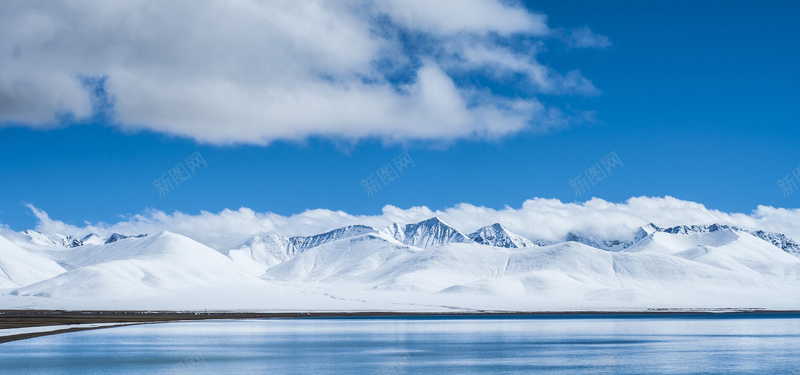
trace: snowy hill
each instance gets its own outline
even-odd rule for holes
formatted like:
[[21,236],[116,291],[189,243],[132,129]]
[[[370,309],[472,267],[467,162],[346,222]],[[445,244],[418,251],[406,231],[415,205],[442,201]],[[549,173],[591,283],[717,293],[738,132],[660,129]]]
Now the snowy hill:
[[507,248],[517,248],[534,247],[538,246],[531,241],[520,236],[512,232],[498,223],[496,223],[479,229],[468,236],[472,240],[477,243],[484,245]]
[[0,289],[5,288],[12,288],[26,285],[48,279],[66,271],[53,261],[31,253],[19,247],[3,237],[0,237]]
[[669,255],[735,272],[742,275],[749,274],[775,280],[796,280],[800,274],[798,266],[800,259],[763,240],[748,233],[727,227],[718,227],[711,230],[703,230],[689,231],[681,230],[658,232],[653,234],[635,246],[624,251],[630,253],[655,253]]
[[236,284],[252,280],[240,271],[231,260],[218,252],[186,237],[164,231],[158,235],[116,242],[89,248],[82,253],[80,259],[75,259],[68,271],[46,280],[34,283],[15,290],[11,294],[21,296],[38,296],[58,298],[115,298],[165,296],[176,292],[222,284]]

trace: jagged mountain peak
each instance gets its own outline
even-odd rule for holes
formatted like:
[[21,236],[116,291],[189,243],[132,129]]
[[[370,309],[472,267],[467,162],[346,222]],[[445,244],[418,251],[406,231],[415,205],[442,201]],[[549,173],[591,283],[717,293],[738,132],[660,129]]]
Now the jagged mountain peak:
[[465,243],[473,242],[469,237],[460,232],[437,217],[435,216],[428,219],[415,223],[405,225],[396,223],[391,225],[380,232],[390,236],[407,245],[423,248],[426,248],[454,242],[461,243]]
[[770,237],[761,239],[769,240],[768,241],[781,248],[785,251],[793,255],[800,257],[800,246],[797,242],[790,238],[782,234],[774,234],[778,237],[777,241],[775,238]]
[[649,224],[639,227],[636,232],[633,240],[633,244],[639,243],[639,242],[653,234],[653,233],[662,232],[664,229],[652,223]]
[[[277,255],[284,254],[289,257],[322,244],[347,238],[371,233],[390,237],[406,245],[422,248],[426,248],[454,242],[475,243],[499,247],[514,248],[545,246],[554,244],[555,242],[534,239],[530,240],[514,233],[500,223],[494,223],[484,227],[469,235],[465,235],[436,216],[418,222],[409,224],[394,223],[381,231],[367,225],[354,224],[331,230],[327,232],[309,236],[286,237],[278,234],[260,233],[238,247],[261,247],[269,253]],[[749,234],[767,242],[795,256],[800,256],[800,243],[781,233],[769,232],[759,229],[746,229],[720,223],[706,224],[680,225],[669,227],[661,227],[652,222],[640,227],[628,236],[617,238],[609,238],[577,231],[570,231],[564,240],[577,242],[607,251],[619,251],[632,247],[656,233],[679,235],[699,235],[725,231]],[[20,232],[31,244],[55,248],[73,248],[85,245],[102,245],[133,237],[140,238],[147,234],[129,235],[116,232],[105,238],[93,233],[80,237],[55,233],[44,233],[37,230],[30,229]]]
[[656,233],[665,233],[677,235],[688,235],[718,232],[722,230],[740,230],[738,228],[720,224],[702,225],[681,225],[667,228],[663,228],[653,223],[650,223],[638,228],[630,237],[616,238],[604,238],[600,236],[571,231],[567,235],[566,241],[573,241],[581,243],[604,250],[613,251],[619,251],[627,249],[635,245]]
[[649,223],[645,225],[638,228],[646,232],[651,233],[663,231],[663,228],[662,228],[657,225],[653,223]]
[[80,239],[80,242],[84,245],[97,245],[102,244],[105,242],[104,241],[99,235],[92,233],[89,234]]
[[228,251],[228,253],[235,252],[239,253],[248,252],[253,259],[262,260],[271,257],[279,260],[283,260],[296,255],[314,247],[327,243],[365,234],[374,233],[379,233],[378,229],[365,225],[350,225],[343,227],[331,230],[327,232],[309,236],[298,236],[288,237],[274,233],[264,232],[258,234],[252,237],[242,245],[234,249]]
[[290,244],[296,248],[296,252],[301,252],[320,245],[326,243],[342,239],[370,233],[378,233],[378,230],[372,227],[365,225],[350,225],[348,226],[339,228],[320,234],[309,236],[301,236],[293,237],[289,239]]
[[367,225],[356,224],[354,225],[350,225],[332,230],[324,233],[312,236],[311,237],[331,235],[359,235],[369,233],[376,233],[379,231],[377,229]]
[[81,238],[81,241],[90,240],[95,238],[99,238],[101,237],[94,233],[91,233]]
[[567,242],[571,241],[580,243],[599,249],[609,251],[620,251],[632,246],[635,242],[635,237],[630,239],[610,239],[578,232],[571,231],[567,233],[566,240]]
[[677,234],[709,233],[727,229],[735,230],[739,230],[739,228],[729,226],[715,223],[710,225],[681,225],[669,228],[662,229],[661,231],[666,233]]
[[[107,244],[115,242],[121,240],[129,238],[142,238],[147,236],[147,234],[129,235],[122,234],[118,233],[113,233],[111,236],[106,239],[104,243]],[[168,236],[172,234],[174,233],[172,233],[167,231],[164,231],[158,235],[161,236]]]
[[433,217],[426,219],[416,223],[409,224],[406,226],[426,227],[443,226],[447,227],[452,228],[449,224],[446,223],[436,216],[433,216]]
[[800,244],[784,234],[768,232],[761,230],[746,229],[728,225],[716,223],[708,225],[680,225],[667,228],[663,228],[651,223],[640,228],[634,241],[635,244],[656,232],[666,233],[676,235],[688,235],[712,233],[727,230],[737,232],[747,233],[763,240],[795,256],[800,256]]
[[509,248],[515,248],[536,247],[536,245],[531,241],[510,231],[499,223],[495,223],[491,225],[483,227],[468,235],[468,237],[477,243],[490,246]]
[[147,236],[147,234],[129,235],[114,233],[105,239],[94,233],[91,233],[79,239],[71,235],[64,235],[57,233],[46,234],[39,231],[29,229],[20,233],[26,236],[31,243],[38,245],[50,247],[57,247],[73,248],[85,245],[96,245],[112,243],[122,239],[131,238],[141,238]]
[[46,234],[39,231],[29,229],[20,233],[28,238],[31,243],[38,245],[50,247],[62,247],[71,248],[83,245],[82,241],[70,235],[64,235],[57,233]]
[[767,232],[763,230],[747,230],[739,229],[765,241],[785,251],[790,254],[800,257],[800,244],[799,244],[791,238],[781,233],[777,233]]

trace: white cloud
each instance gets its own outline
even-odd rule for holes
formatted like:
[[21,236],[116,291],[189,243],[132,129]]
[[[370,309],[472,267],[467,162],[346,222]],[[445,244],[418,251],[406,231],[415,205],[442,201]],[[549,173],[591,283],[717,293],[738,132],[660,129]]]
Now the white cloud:
[[457,61],[456,68],[469,69],[482,69],[499,78],[514,79],[516,74],[527,78],[528,83],[533,86],[534,91],[549,94],[565,94],[596,95],[600,94],[600,90],[595,87],[589,80],[582,76],[578,70],[569,71],[565,77],[552,68],[538,62],[529,50],[524,53],[513,51],[495,46],[473,44],[456,48],[452,52],[456,55],[453,59]]
[[511,6],[495,0],[441,0],[437,1],[421,0],[390,0],[377,3],[377,7],[390,15],[394,21],[407,28],[442,35],[449,35],[467,33],[483,34],[493,32],[503,35],[522,33],[537,35],[546,35],[550,32],[544,15],[530,12],[521,7]]
[[[542,44],[552,35],[545,16],[501,0],[427,1],[409,0],[372,3],[360,0],[340,1],[173,1],[166,3],[153,0],[42,2],[11,0],[0,4],[0,126],[12,124],[31,126],[55,125],[64,114],[83,119],[92,115],[92,90],[81,83],[84,77],[106,77],[105,87],[112,100],[114,124],[125,129],[145,129],[217,144],[240,143],[265,144],[277,139],[301,139],[312,135],[352,139],[375,137],[394,142],[413,139],[444,140],[475,136],[498,137],[522,131],[540,131],[582,120],[586,115],[564,116],[556,122],[550,120],[558,108],[545,107],[534,94],[571,95],[596,95],[599,91],[576,70],[561,74],[535,58],[535,52],[508,45],[513,36]],[[455,79],[455,74],[480,74],[496,78],[505,71],[525,75],[538,88],[530,96],[507,98],[485,89],[479,90]],[[410,35],[420,42],[410,46],[400,35]]]
[[594,33],[588,26],[583,26],[585,27],[571,29],[567,36],[567,42],[571,47],[580,48],[595,48],[604,49],[611,46],[611,42],[607,36]]
[[483,226],[498,222],[521,235],[534,239],[563,240],[570,230],[610,238],[623,238],[631,234],[637,227],[652,222],[662,227],[716,223],[783,233],[795,239],[800,239],[800,210],[760,206],[751,213],[729,213],[709,209],[701,204],[669,197],[634,197],[622,203],[613,203],[597,198],[581,203],[564,203],[556,199],[537,198],[525,201],[520,208],[495,209],[467,204],[461,204],[441,210],[432,210],[423,206],[404,209],[388,205],[384,207],[380,215],[352,215],[345,212],[318,209],[287,216],[270,213],[259,213],[247,208],[224,210],[218,213],[203,212],[195,216],[179,212],[169,214],[156,210],[150,210],[113,224],[101,223],[72,226],[50,218],[41,210],[29,205],[39,221],[36,229],[46,233],[84,235],[91,233],[106,235],[116,232],[128,234],[155,233],[166,230],[185,235],[220,250],[233,248],[259,232],[268,232],[286,235],[310,235],[353,224],[366,224],[380,229],[395,222],[412,223],[436,216],[465,233],[469,233]]

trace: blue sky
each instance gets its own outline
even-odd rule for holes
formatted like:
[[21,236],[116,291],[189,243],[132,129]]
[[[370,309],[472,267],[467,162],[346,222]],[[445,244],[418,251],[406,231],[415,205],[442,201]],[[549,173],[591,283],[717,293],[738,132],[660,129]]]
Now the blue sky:
[[[358,215],[378,214],[385,205],[442,209],[463,203],[494,208],[518,207],[527,199],[539,197],[577,203],[596,197],[618,203],[635,196],[671,196],[723,211],[748,213],[759,205],[790,208],[800,207],[800,192],[784,196],[775,182],[800,166],[800,110],[796,88],[800,86],[800,36],[794,18],[800,11],[798,2],[680,2],[535,1],[497,12],[496,24],[443,23],[412,12],[412,19],[401,19],[396,8],[376,13],[393,20],[372,20],[371,26],[384,25],[396,45],[376,53],[368,40],[360,50],[328,51],[308,69],[333,84],[384,79],[390,89],[411,97],[425,73],[434,83],[448,77],[467,101],[497,103],[495,108],[536,103],[559,115],[554,118],[524,110],[504,112],[499,121],[468,119],[451,125],[425,103],[409,105],[387,119],[379,112],[381,103],[359,99],[385,95],[370,91],[347,102],[348,113],[328,112],[309,99],[305,107],[271,117],[268,109],[245,118],[225,116],[231,112],[201,112],[230,96],[239,98],[244,113],[265,98],[240,96],[284,75],[291,76],[292,64],[251,68],[273,70],[262,80],[257,77],[231,94],[211,84],[207,96],[198,96],[196,84],[207,76],[240,83],[239,77],[215,65],[185,66],[172,60],[158,33],[144,39],[158,60],[115,59],[117,45],[100,37],[89,44],[58,48],[23,33],[2,33],[2,60],[14,67],[0,74],[0,222],[17,230],[35,227],[37,219],[26,206],[27,202],[68,223],[113,222],[148,209],[194,213],[244,207],[287,216],[318,207]],[[26,68],[21,60],[35,57],[44,71],[63,70],[67,77],[108,77],[106,104],[89,94],[90,104],[39,95],[21,98],[25,92],[62,92],[63,79]],[[208,164],[171,191],[161,197],[152,182],[197,151]],[[370,197],[360,183],[404,151],[413,159],[415,165]],[[578,197],[568,182],[614,151],[624,164]],[[495,55],[475,67],[439,56],[476,40]],[[530,65],[517,72],[496,61],[501,51],[529,58]],[[245,44],[219,63],[255,64]],[[554,73],[552,81],[531,83],[526,69],[544,66]],[[84,63],[66,48],[95,51],[107,64]],[[131,105],[173,89],[180,100],[165,96],[164,107]],[[6,4],[0,8],[1,18],[45,10]],[[155,85],[171,70],[193,72],[167,86]],[[193,126],[193,113],[181,112],[181,105],[198,109],[209,123]],[[302,51],[293,56],[294,47],[274,52],[311,61],[316,55]],[[589,29],[590,46],[582,46],[571,34]],[[146,88],[125,86],[144,77],[156,82]],[[507,17],[521,17],[518,29],[504,29]],[[588,82],[568,86],[572,70]],[[512,123],[524,113],[520,126],[509,130],[497,122]],[[316,124],[303,131],[308,112],[321,115],[309,119]],[[363,49],[369,68],[354,60]],[[90,23],[76,12],[75,24]],[[148,32],[124,30],[137,38]],[[444,97],[441,84],[432,97]],[[543,33],[536,22],[546,23],[548,31]],[[477,111],[466,111],[464,116],[481,116]],[[50,105],[56,99],[68,110]],[[318,81],[302,81],[312,89]],[[391,122],[398,116],[409,124]],[[324,41],[334,49],[337,41]],[[403,118],[408,111],[419,116]]]

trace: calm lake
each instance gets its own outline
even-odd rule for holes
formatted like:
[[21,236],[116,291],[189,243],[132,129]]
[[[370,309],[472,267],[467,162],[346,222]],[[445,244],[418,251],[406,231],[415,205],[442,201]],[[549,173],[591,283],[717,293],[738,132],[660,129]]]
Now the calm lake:
[[538,316],[433,318],[429,317],[243,320],[186,322],[140,325],[71,333],[0,344],[0,372],[18,374],[453,374],[652,374],[800,374],[800,315],[768,315],[764,314],[726,315],[717,314],[661,317],[645,316]]

